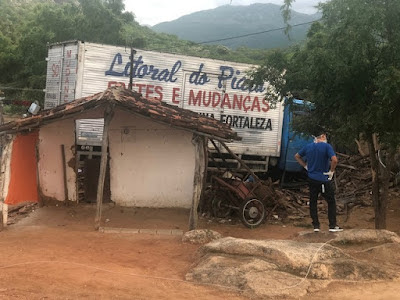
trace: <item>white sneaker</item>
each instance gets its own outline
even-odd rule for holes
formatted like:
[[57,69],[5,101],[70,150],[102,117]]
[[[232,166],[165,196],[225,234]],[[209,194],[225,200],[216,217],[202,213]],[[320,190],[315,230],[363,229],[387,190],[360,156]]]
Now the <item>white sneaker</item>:
[[329,232],[339,232],[343,231],[343,228],[338,227],[340,226],[336,226],[333,228],[329,228]]
[[319,232],[320,230],[320,228],[314,228],[314,232]]

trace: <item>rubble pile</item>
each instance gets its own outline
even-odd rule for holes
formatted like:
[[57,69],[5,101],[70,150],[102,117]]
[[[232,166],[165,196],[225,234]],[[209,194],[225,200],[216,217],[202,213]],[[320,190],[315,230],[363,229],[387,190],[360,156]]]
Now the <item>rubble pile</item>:
[[16,223],[19,220],[29,215],[29,214],[37,209],[38,205],[37,203],[22,203],[24,204],[16,205],[10,205],[8,209],[8,216],[7,225],[11,225]]
[[[371,194],[372,182],[372,174],[369,159],[359,155],[350,155],[337,153],[339,160],[333,181],[337,205],[337,210],[338,214],[346,215],[346,221],[349,216],[351,208],[358,206],[362,206],[367,207],[372,206],[372,198]],[[309,191],[306,176],[301,179],[299,178],[289,183],[290,188],[283,184],[283,188],[279,187],[279,181],[273,183],[270,178],[266,180],[258,182],[252,182],[244,181],[243,185],[254,194],[257,199],[263,199],[268,211],[267,218],[283,219],[289,218],[294,220],[309,216]],[[227,189],[231,197],[222,197],[221,192],[226,193],[226,189],[220,191],[220,196],[215,198],[215,190],[222,188],[217,185],[213,190],[209,188],[205,190],[204,201],[201,207],[203,212],[210,212],[215,217],[231,217],[231,207],[239,205],[236,202],[240,203],[240,188],[237,192],[239,196],[234,192],[234,189]],[[216,207],[220,209],[224,207],[230,207],[230,210],[223,210],[224,216],[217,216],[212,207],[213,199],[217,199],[221,198]],[[318,205],[318,211],[322,213],[327,213],[327,204],[322,195],[320,194]],[[237,201],[228,200],[233,196],[238,196]]]
[[[359,155],[347,155],[338,153],[339,163],[336,169],[336,173],[334,178],[335,192],[337,204],[337,209],[339,214],[348,214],[348,210],[355,206],[372,206],[372,201],[371,192],[372,178],[369,160]],[[309,190],[307,184],[295,189],[280,189],[276,191],[281,197],[280,201],[281,207],[287,210],[289,215],[308,215]],[[322,196],[320,196],[318,205],[320,211],[327,212],[327,205]]]

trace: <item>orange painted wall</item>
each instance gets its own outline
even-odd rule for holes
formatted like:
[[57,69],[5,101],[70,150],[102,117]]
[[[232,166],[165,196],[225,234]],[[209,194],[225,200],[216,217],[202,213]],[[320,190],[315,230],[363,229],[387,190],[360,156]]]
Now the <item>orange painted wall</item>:
[[7,204],[16,204],[24,202],[38,202],[37,175],[36,144],[38,140],[38,132],[35,132],[28,135],[17,135],[13,143],[10,167],[10,179],[8,193],[5,202]]

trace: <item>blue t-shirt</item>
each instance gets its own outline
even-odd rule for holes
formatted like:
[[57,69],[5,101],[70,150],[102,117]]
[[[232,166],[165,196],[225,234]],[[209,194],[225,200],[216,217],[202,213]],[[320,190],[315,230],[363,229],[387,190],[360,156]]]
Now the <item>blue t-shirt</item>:
[[331,157],[336,155],[331,145],[323,142],[317,143],[311,143],[302,148],[298,153],[307,163],[308,173],[308,177],[314,180],[321,181],[325,182],[328,181],[328,176],[323,174],[324,172],[328,172],[330,168],[330,163]]

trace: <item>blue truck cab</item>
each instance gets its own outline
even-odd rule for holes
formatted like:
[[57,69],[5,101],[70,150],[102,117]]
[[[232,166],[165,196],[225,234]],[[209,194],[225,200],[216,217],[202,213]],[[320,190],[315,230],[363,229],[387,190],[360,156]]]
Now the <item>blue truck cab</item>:
[[279,169],[285,172],[302,172],[303,167],[298,164],[294,157],[295,154],[303,147],[309,143],[313,142],[313,137],[302,133],[294,132],[293,127],[293,123],[298,115],[307,115],[314,108],[312,103],[307,101],[298,99],[294,99],[290,104],[288,100],[285,100],[284,114],[282,134],[281,145],[281,153],[278,165]]

